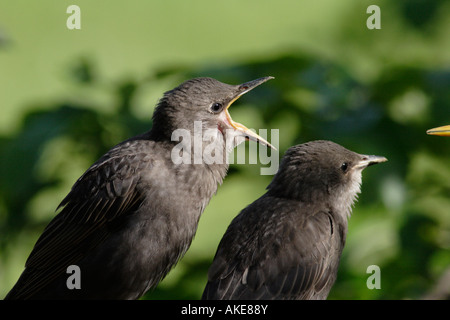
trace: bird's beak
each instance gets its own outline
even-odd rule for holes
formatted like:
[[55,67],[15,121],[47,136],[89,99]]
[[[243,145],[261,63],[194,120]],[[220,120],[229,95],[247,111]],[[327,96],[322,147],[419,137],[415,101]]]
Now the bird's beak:
[[380,163],[388,161],[387,158],[381,156],[371,155],[362,155],[362,159],[357,163],[355,167],[363,169],[369,166]]
[[228,105],[226,106],[225,111],[226,118],[230,125],[234,129],[238,132],[240,136],[243,136],[249,139],[264,145],[268,146],[273,149],[276,150],[270,143],[246,127],[242,124],[233,121],[229,113],[228,114],[228,109],[234,101],[235,101],[240,97],[251,90],[265,82],[271,79],[274,79],[274,77],[269,76],[250,81],[237,86],[237,91],[236,96],[232,98]]
[[450,125],[445,125],[447,126],[443,126],[435,128],[429,129],[426,133],[430,135],[445,136],[450,136]]

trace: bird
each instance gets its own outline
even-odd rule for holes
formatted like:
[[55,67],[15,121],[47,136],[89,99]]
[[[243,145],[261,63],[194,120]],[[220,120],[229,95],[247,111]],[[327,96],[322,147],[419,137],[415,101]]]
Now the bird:
[[268,186],[266,193],[245,208],[232,220],[219,244],[214,258],[209,268],[207,283],[202,295],[202,300],[326,300],[336,279],[341,254],[345,244],[349,218],[352,212],[352,207],[360,190],[362,170],[368,166],[387,161],[386,157],[358,154],[330,141],[318,140],[290,147],[284,155],[277,172]]
[[450,125],[444,125],[446,126],[442,126],[434,128],[427,130],[427,134],[431,135],[444,136],[450,136]]
[[[196,140],[195,125],[199,123],[202,132],[209,130],[215,134],[215,140],[210,137],[208,145],[200,145],[200,153],[213,146],[212,150],[223,152],[223,159],[238,142],[238,137],[274,148],[271,144],[243,125],[232,120],[228,108],[236,99],[274,77],[264,77],[238,85],[229,85],[207,76],[188,80],[164,94],[157,104],[152,117],[152,126],[150,130],[120,143],[112,148],[87,169],[76,182],[58,207],[59,211],[46,227],[35,244],[26,262],[22,274],[4,299],[114,299],[129,300],[138,299],[150,289],[156,286],[187,251],[196,232],[200,216],[226,175],[228,167],[227,161],[208,162],[195,160],[194,153],[199,148],[186,142]],[[191,133],[180,142],[173,137],[176,130]],[[177,161],[181,154],[186,161]],[[175,149],[183,142],[183,148]]]

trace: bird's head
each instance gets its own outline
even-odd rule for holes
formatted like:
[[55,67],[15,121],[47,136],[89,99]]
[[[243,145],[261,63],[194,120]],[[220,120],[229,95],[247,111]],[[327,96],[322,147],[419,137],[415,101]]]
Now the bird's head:
[[238,136],[255,141],[273,148],[267,141],[243,125],[232,120],[228,110],[232,103],[246,93],[263,83],[274,77],[266,77],[247,82],[239,85],[232,85],[226,84],[212,78],[197,78],[186,81],[174,89],[166,92],[157,107],[153,116],[153,129],[166,138],[170,139],[173,132],[178,129],[184,129],[194,133],[195,124],[200,123],[203,130],[211,129],[216,130],[217,134],[222,134],[226,139],[230,139],[229,134],[233,140]]
[[283,158],[278,171],[268,189],[278,195],[284,197],[305,202],[321,202],[337,206],[337,210],[348,215],[351,213],[351,206],[356,199],[357,195],[360,191],[361,177],[362,170],[368,166],[387,161],[385,157],[358,154],[330,141],[313,141],[289,148]]

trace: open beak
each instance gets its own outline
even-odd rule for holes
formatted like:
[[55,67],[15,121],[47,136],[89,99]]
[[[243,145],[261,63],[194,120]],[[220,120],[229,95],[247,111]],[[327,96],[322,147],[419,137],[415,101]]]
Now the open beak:
[[251,90],[265,82],[271,79],[274,79],[274,77],[269,76],[247,82],[237,86],[237,92],[236,96],[232,99],[226,107],[225,112],[226,118],[232,128],[239,132],[239,136],[243,136],[246,138],[267,146],[275,150],[277,149],[274,147],[267,141],[246,127],[242,124],[233,121],[229,113],[228,114],[228,109],[234,101],[235,101],[240,97]]
[[426,133],[430,135],[445,136],[450,136],[450,125],[446,125],[446,126],[437,127],[432,129],[427,130],[427,132]]
[[363,169],[369,166],[380,163],[388,161],[387,158],[383,157],[384,156],[366,155],[361,155],[362,157],[361,161],[360,161],[356,164],[356,168],[360,168]]

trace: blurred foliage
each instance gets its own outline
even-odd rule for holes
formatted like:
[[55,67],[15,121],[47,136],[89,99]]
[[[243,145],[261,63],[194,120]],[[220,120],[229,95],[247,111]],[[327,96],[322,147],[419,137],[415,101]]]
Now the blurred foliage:
[[[283,49],[280,53],[242,59],[233,63],[192,65],[174,64],[152,69],[145,77],[106,79],[96,67],[96,61],[82,56],[68,66],[69,82],[78,87],[89,88],[90,92],[107,92],[113,103],[91,98],[78,99],[72,96],[55,101],[32,103],[18,130],[0,136],[0,297],[4,296],[22,271],[24,262],[39,234],[54,215],[54,211],[73,183],[94,161],[115,144],[129,137],[151,128],[151,110],[143,117],[139,112],[144,93],[170,89],[186,79],[199,76],[210,76],[227,83],[235,84],[272,74],[276,78],[242,98],[230,109],[234,119],[256,129],[280,129],[280,158],[291,145],[319,139],[332,140],[356,152],[386,156],[390,161],[364,171],[362,191],[349,223],[349,232],[340,267],[338,279],[329,299],[419,299],[431,292],[450,265],[450,139],[427,136],[424,132],[430,128],[450,123],[450,71],[447,66],[435,66],[431,63],[412,64],[389,61],[368,80],[354,75],[351,64],[296,49]],[[146,295],[146,299],[199,299],[206,281],[207,270],[219,241],[229,222],[245,206],[262,194],[272,176],[259,176],[260,165],[243,165],[233,164],[225,181],[204,213],[194,243],[186,256],[158,287]],[[443,1],[398,1],[393,7],[398,17],[419,34],[433,32],[429,24],[443,6]],[[381,290],[368,290],[366,268],[377,264],[381,269]]]

